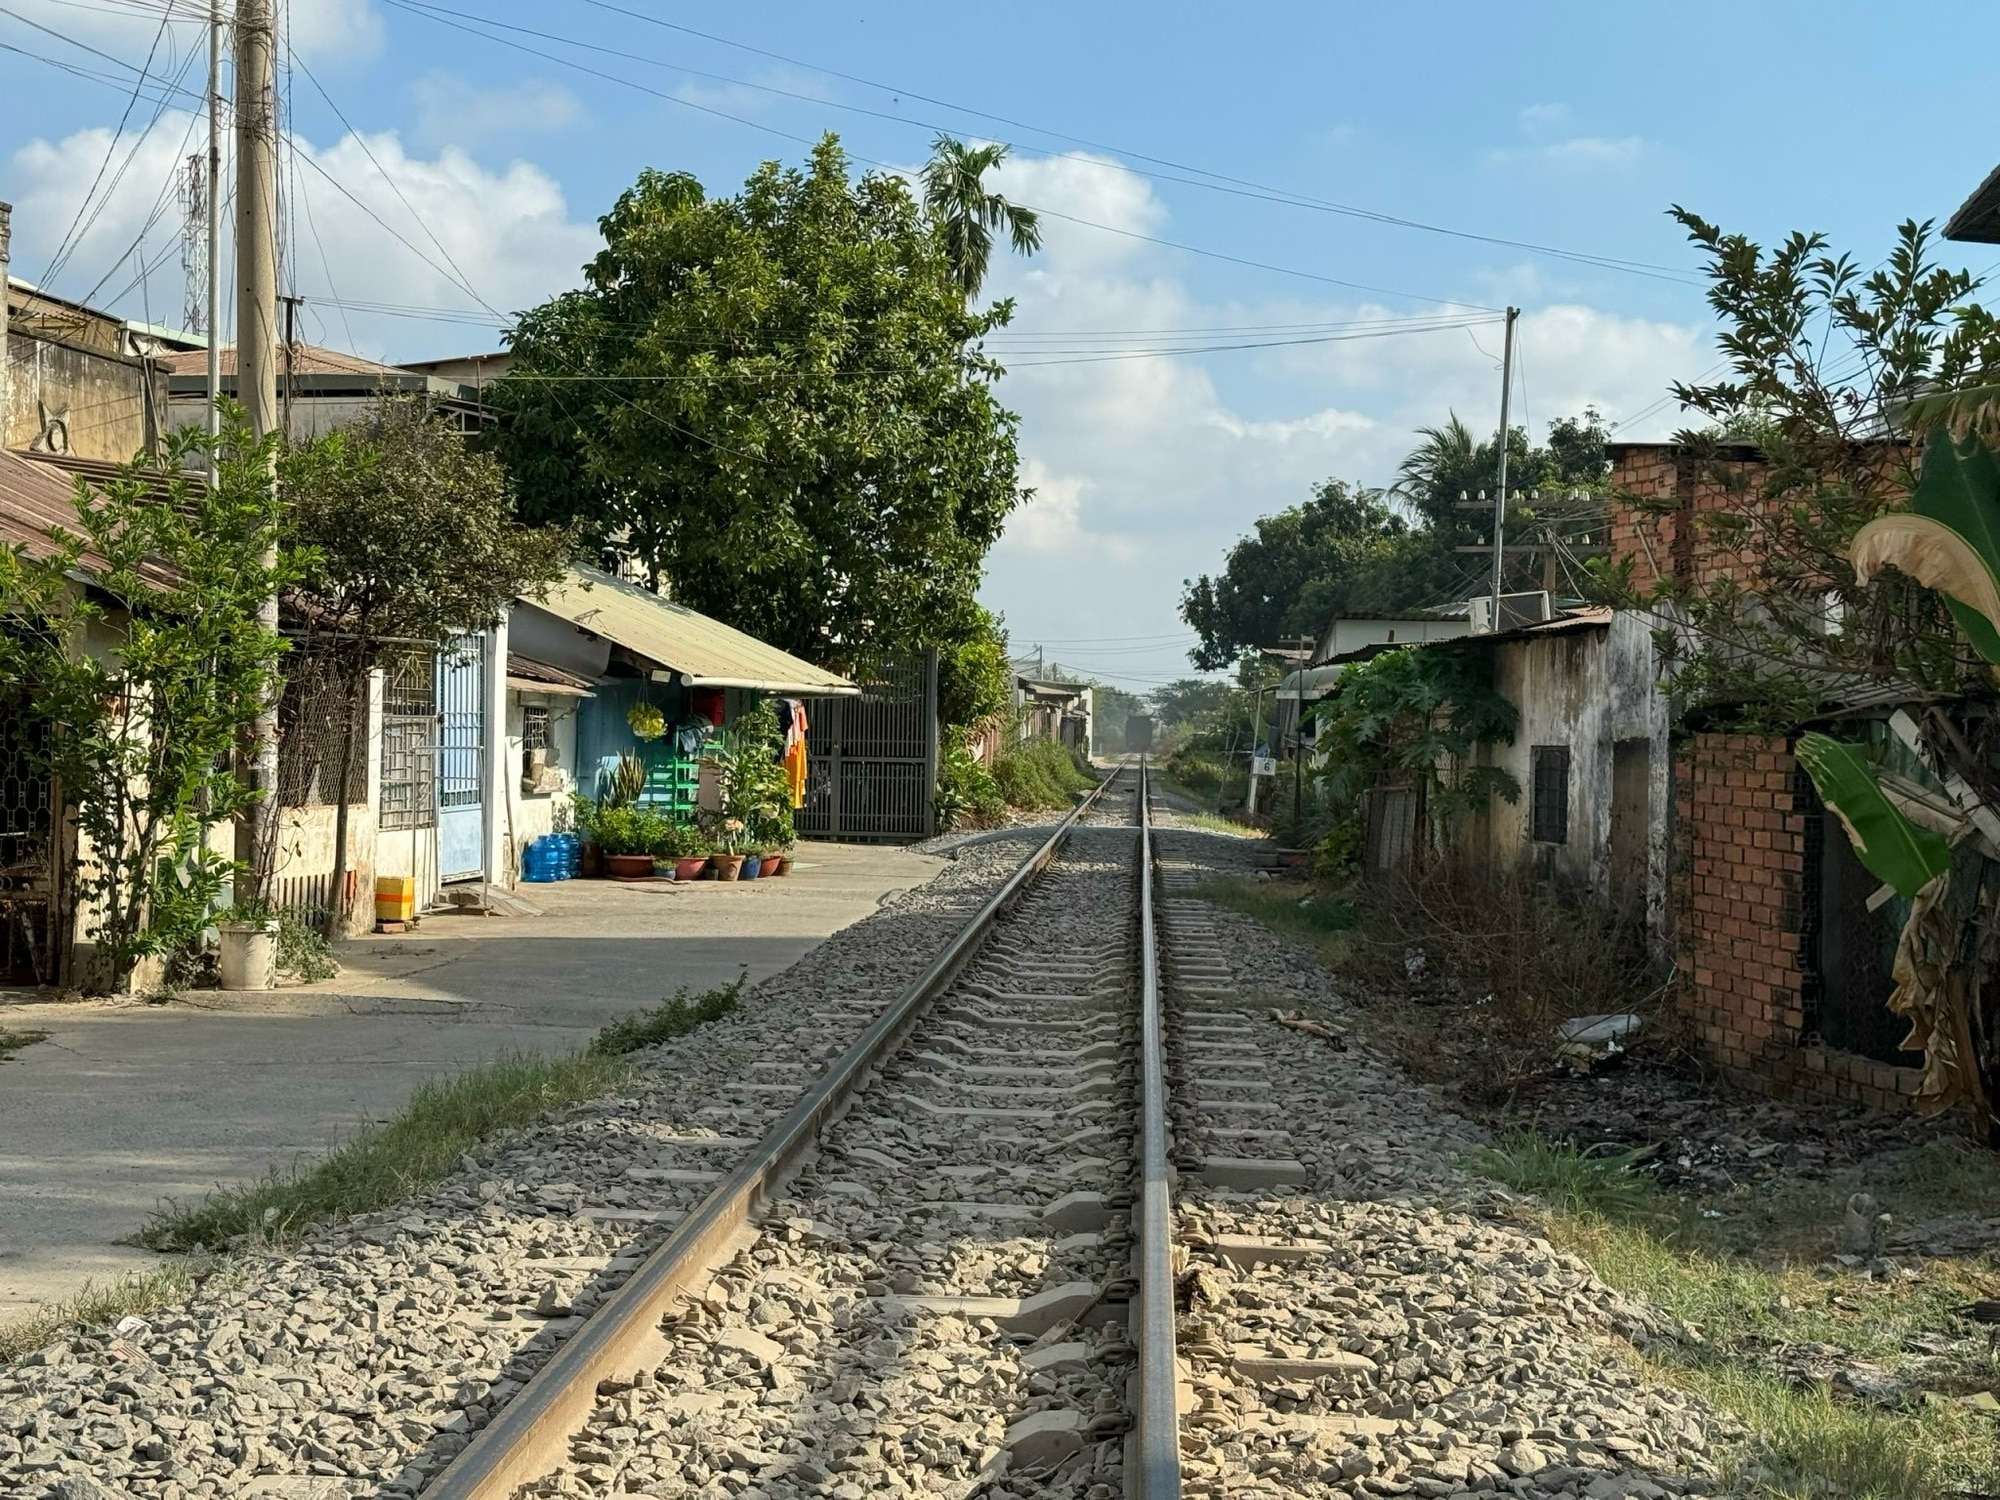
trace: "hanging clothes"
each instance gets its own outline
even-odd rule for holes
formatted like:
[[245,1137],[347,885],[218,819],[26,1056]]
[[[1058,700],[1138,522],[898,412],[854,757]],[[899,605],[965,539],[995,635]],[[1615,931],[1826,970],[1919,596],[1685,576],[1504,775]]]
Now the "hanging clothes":
[[780,723],[783,733],[779,755],[787,784],[791,806],[795,810],[804,806],[807,778],[807,740],[808,720],[804,703],[797,699],[780,699],[779,704]]

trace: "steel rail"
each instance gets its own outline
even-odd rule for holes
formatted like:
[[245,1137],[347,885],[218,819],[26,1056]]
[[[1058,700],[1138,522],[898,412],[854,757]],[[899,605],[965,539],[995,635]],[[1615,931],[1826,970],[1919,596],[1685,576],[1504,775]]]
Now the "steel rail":
[[507,1500],[522,1486],[550,1472],[594,1406],[600,1381],[627,1377],[665,1349],[659,1325],[674,1303],[731,1252],[774,1187],[817,1146],[822,1129],[840,1117],[870,1073],[893,1052],[927,1005],[947,990],[1005,914],[1055,857],[1075,826],[1126,768],[1121,765],[1094,788],[919,975],[763,1138],[758,1147],[698,1205],[422,1492],[424,1500]]
[[1142,757],[1139,780],[1139,851],[1141,1002],[1140,1193],[1135,1231],[1139,1295],[1133,1330],[1139,1361],[1136,1424],[1137,1500],[1178,1500],[1181,1494],[1177,1346],[1173,1266],[1172,1183],[1167,1134],[1163,1023],[1155,919],[1148,767]]

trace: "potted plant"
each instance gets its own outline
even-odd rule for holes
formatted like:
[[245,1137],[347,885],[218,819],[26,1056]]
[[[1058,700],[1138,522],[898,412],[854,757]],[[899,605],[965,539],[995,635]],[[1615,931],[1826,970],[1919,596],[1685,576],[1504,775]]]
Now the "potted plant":
[[663,713],[657,706],[646,702],[635,703],[627,712],[628,725],[635,737],[643,741],[657,740],[663,737],[667,727]]
[[246,900],[233,905],[217,925],[219,940],[218,969],[220,989],[239,991],[269,991],[276,987],[279,932],[281,925],[277,912],[263,900]]
[[678,881],[692,880],[698,877],[706,863],[706,856],[694,831],[666,817],[661,817],[659,831],[651,850],[657,873]]
[[603,875],[602,847],[597,835],[597,821],[600,810],[599,802],[580,794],[572,794],[574,828],[579,841],[579,873],[582,878],[599,878]]
[[714,851],[709,862],[718,880],[739,881],[745,860],[742,843],[745,830],[742,820],[725,816],[712,819],[714,830],[712,841]]
[[598,840],[603,850],[606,873],[613,879],[648,879],[654,874],[654,846],[660,837],[664,819],[657,813],[635,802],[600,809],[597,816]]

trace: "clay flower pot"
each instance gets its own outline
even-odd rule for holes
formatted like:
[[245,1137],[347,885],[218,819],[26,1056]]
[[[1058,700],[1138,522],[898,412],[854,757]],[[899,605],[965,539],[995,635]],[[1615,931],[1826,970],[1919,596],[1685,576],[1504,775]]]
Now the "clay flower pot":
[[717,879],[724,881],[739,881],[745,858],[742,854],[717,854],[710,859]]
[[708,863],[708,856],[678,857],[674,863],[674,877],[676,881],[693,881],[700,877]]
[[654,871],[653,857],[649,854],[605,854],[604,861],[607,875],[614,879],[628,880],[652,878]]
[[792,857],[788,853],[779,855],[771,856],[776,862],[776,870],[767,869],[767,873],[783,876],[788,876],[792,870]]

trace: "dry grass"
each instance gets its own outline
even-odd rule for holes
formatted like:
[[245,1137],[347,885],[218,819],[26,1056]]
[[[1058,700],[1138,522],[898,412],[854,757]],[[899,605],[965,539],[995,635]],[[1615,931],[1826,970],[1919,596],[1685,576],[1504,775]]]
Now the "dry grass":
[[148,1271],[134,1273],[102,1287],[88,1283],[73,1300],[45,1306],[28,1316],[0,1323],[0,1361],[14,1360],[48,1344],[65,1330],[108,1331],[126,1316],[140,1315],[185,1300],[209,1272],[201,1263],[178,1259]]
[[0,1029],[0,1061],[4,1061],[26,1048],[46,1038],[47,1032],[36,1030],[19,1031]]

